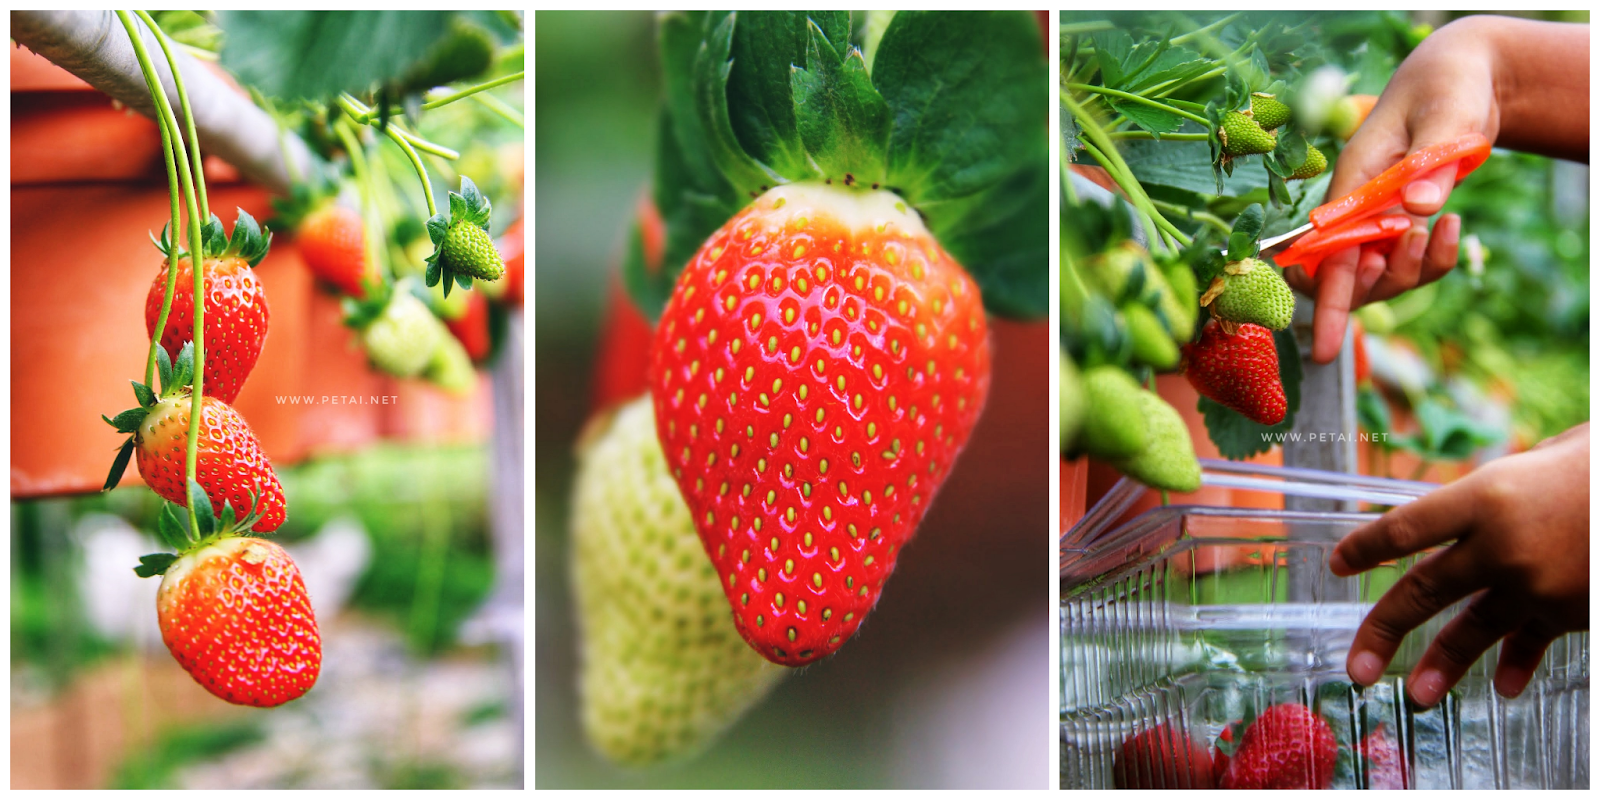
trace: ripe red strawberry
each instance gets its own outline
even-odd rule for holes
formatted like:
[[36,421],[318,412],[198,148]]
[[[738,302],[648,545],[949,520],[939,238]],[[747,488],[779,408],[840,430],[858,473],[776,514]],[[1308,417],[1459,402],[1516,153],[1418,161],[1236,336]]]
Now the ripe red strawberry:
[[294,562],[280,546],[266,540],[229,534],[205,542],[179,557],[166,568],[156,601],[162,638],[175,659],[209,692],[231,703],[261,707],[274,707],[302,696],[317,680],[321,663],[321,641],[306,587]]
[[1214,785],[1212,757],[1203,746],[1191,739],[1186,732],[1167,723],[1132,734],[1122,742],[1113,767],[1114,786],[1119,789],[1211,789]]
[[1366,789],[1401,790],[1409,788],[1409,765],[1400,752],[1397,741],[1385,729],[1381,723],[1358,745],[1358,754],[1365,762],[1361,770],[1366,776]]
[[1218,324],[1213,322],[1205,326],[1198,341],[1184,346],[1184,369],[1189,381],[1199,393],[1263,425],[1276,425],[1286,416],[1287,404],[1279,371],[1279,363],[1272,333],[1259,325],[1241,324],[1237,334],[1229,334]]
[[1245,729],[1236,751],[1219,777],[1218,789],[1330,789],[1337,755],[1337,743],[1329,724],[1309,708],[1295,703],[1286,703],[1267,708]]
[[[254,508],[260,518],[251,529],[260,533],[276,530],[285,520],[285,500],[279,481],[256,436],[239,414],[219,399],[208,397],[204,400],[195,477],[216,509],[228,502],[242,514],[250,513],[253,493],[258,501]],[[185,472],[187,432],[192,400],[189,394],[175,393],[150,406],[132,434],[140,476],[158,495],[171,502],[187,507]]]
[[360,298],[365,296],[367,282],[377,279],[376,271],[371,268],[367,256],[361,216],[356,210],[330,202],[323,205],[305,217],[296,232],[296,242],[307,266],[315,276],[345,294]]
[[787,666],[804,664],[830,654],[858,629],[973,428],[986,398],[990,379],[989,337],[978,287],[925,230],[917,215],[893,194],[800,182],[771,189],[712,235],[680,274],[653,341],[650,381],[663,450],[728,597],[742,636],[764,657]]
[[[254,220],[241,209],[232,240],[221,239],[221,224],[214,215],[205,227],[207,257],[203,258],[205,307],[205,371],[203,385],[205,394],[232,403],[258,360],[267,333],[270,314],[263,286],[251,268],[266,255],[271,235],[262,236]],[[171,305],[159,343],[170,353],[177,353],[194,338],[194,293],[192,261],[186,254],[178,259]],[[168,278],[168,263],[164,260],[147,293],[145,315],[147,335],[153,337],[166,293]]]
[[490,329],[488,299],[481,290],[466,293],[465,311],[459,318],[443,320],[448,329],[462,345],[473,362],[481,362],[489,356],[492,348],[492,340]]

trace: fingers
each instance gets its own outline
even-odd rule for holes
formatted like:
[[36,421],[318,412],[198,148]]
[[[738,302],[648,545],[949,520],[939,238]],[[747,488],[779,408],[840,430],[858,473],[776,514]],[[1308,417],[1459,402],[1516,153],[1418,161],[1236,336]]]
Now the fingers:
[[1494,678],[1495,690],[1506,698],[1515,698],[1525,690],[1549,646],[1557,638],[1538,625],[1528,624],[1511,633],[1502,643],[1500,657]]
[[1386,270],[1379,281],[1374,285],[1367,299],[1374,300],[1385,299],[1416,287],[1420,279],[1425,252],[1429,243],[1429,234],[1425,226],[1415,225],[1402,235],[1388,258]]
[[[1492,645],[1521,626],[1528,612],[1526,602],[1493,590],[1479,594],[1453,619],[1441,629],[1413,670],[1408,693],[1416,704],[1427,708],[1437,704],[1445,694]],[[1539,661],[1535,655],[1534,666]]]
[[1328,561],[1330,569],[1335,575],[1346,576],[1363,572],[1384,563],[1458,538],[1468,532],[1473,521],[1473,505],[1469,478],[1445,486],[1410,503],[1397,507],[1378,519],[1348,534],[1336,546]]
[[[1402,205],[1406,212],[1421,217],[1430,217],[1442,208],[1454,187],[1458,164],[1451,162],[1408,184],[1401,192]],[[1449,140],[1455,137],[1445,137],[1439,141],[1428,141],[1419,136],[1412,144],[1410,151],[1414,151]]]
[[1359,249],[1353,248],[1331,255],[1321,263],[1317,278],[1317,291],[1313,330],[1312,359],[1319,363],[1328,363],[1336,357],[1344,338],[1360,255]]
[[1352,642],[1347,668],[1352,681],[1363,686],[1370,685],[1381,678],[1383,668],[1393,657],[1405,635],[1447,607],[1481,587],[1483,580],[1473,556],[1460,547],[1452,547],[1428,557],[1404,574],[1374,606],[1362,623]]
[[1456,214],[1447,214],[1440,217],[1434,226],[1429,241],[1419,280],[1419,285],[1438,280],[1455,267],[1459,256],[1459,240],[1461,228],[1461,217]]

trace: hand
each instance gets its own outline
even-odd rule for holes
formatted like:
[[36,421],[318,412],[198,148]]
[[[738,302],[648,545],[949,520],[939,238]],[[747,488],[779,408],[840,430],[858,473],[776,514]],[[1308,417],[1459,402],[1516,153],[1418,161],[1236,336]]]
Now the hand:
[[[1563,157],[1585,159],[1588,148],[1588,26],[1473,15],[1446,25],[1425,39],[1401,65],[1370,114],[1340,154],[1329,186],[1328,199],[1342,198],[1412,152],[1475,132],[1500,145]],[[1461,221],[1456,214],[1444,214],[1430,231],[1426,221],[1444,206],[1455,184],[1456,168],[1451,164],[1413,182],[1402,193],[1402,211],[1413,218],[1413,226],[1386,255],[1376,249],[1354,248],[1328,256],[1312,280],[1298,266],[1287,269],[1286,277],[1296,289],[1316,299],[1312,358],[1323,363],[1333,360],[1343,342],[1349,311],[1363,304],[1383,300],[1445,276],[1457,263]]]
[[1454,540],[1452,544],[1417,563],[1380,599],[1357,630],[1346,666],[1352,681],[1364,686],[1377,682],[1407,633],[1455,602],[1472,594],[1474,598],[1435,638],[1411,673],[1409,694],[1414,702],[1427,708],[1439,702],[1489,646],[1504,638],[1494,681],[1499,694],[1513,698],[1525,689],[1549,644],[1561,634],[1589,628],[1589,426],[1586,422],[1523,453],[1492,461],[1463,478],[1391,512],[1346,536],[1328,559],[1335,575],[1352,576],[1394,559]]

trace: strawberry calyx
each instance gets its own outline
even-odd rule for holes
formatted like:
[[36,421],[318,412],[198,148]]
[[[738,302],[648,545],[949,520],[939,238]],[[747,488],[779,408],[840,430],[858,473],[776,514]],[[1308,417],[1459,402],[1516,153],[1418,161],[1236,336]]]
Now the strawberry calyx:
[[[201,229],[202,245],[205,259],[238,257],[254,268],[269,252],[272,234],[270,230],[266,230],[247,212],[240,208],[230,237],[224,230],[221,220],[213,213]],[[172,252],[171,225],[164,225],[160,238],[151,237],[153,245],[165,255]],[[178,242],[177,257],[181,259],[190,254],[182,246],[188,239]]]
[[136,432],[157,403],[164,399],[191,394],[194,372],[193,342],[186,342],[180,352],[177,361],[173,362],[164,346],[157,344],[157,368],[160,392],[137,380],[131,381],[137,405],[112,417],[102,415],[102,419],[120,433],[130,434],[119,449],[102,491],[109,491],[119,484],[133,453]]
[[425,289],[413,278],[402,278],[391,284],[375,284],[363,299],[348,296],[341,298],[342,322],[345,326],[354,330],[362,330],[383,314],[395,294],[401,292],[408,292],[428,306],[431,311],[436,309],[429,291]]
[[446,254],[447,244],[453,234],[460,232],[471,233],[461,226],[476,226],[486,238],[493,208],[489,200],[469,177],[462,175],[460,192],[449,192],[449,213],[440,212],[426,221],[426,230],[435,249],[426,260],[425,284],[430,288],[444,281],[443,294],[448,299],[452,282],[462,289],[471,289],[473,277],[450,259],[440,257]]
[[259,492],[250,492],[252,510],[241,519],[230,502],[225,502],[220,514],[215,513],[208,497],[197,481],[189,480],[188,493],[199,528],[198,535],[189,527],[184,507],[171,503],[164,503],[157,524],[158,537],[177,553],[164,552],[140,556],[140,565],[133,569],[139,577],[147,578],[162,575],[177,561],[184,556],[228,538],[252,536],[251,529],[261,518]]

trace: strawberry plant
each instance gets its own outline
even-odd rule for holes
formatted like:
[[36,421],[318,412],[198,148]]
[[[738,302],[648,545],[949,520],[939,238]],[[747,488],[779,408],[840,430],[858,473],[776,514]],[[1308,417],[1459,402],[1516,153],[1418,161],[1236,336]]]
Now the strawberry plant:
[[759,654],[782,665],[801,666],[835,651],[860,628],[980,415],[990,379],[986,312],[1034,318],[1045,313],[1044,108],[1033,93],[1044,77],[1033,20],[1025,14],[893,13],[854,28],[848,13],[718,13],[669,14],[660,21],[666,87],[654,197],[665,226],[664,267],[652,273],[632,259],[624,270],[639,305],[660,317],[651,352],[650,382],[659,439],[743,637]]
[[[149,14],[137,12],[138,20],[151,29],[167,57],[188,128],[182,131],[148,54],[134,13],[116,12],[129,35],[158,112],[171,196],[171,220],[157,245],[168,256],[144,303],[150,342],[144,380],[132,382],[138,406],[104,420],[127,437],[115,459],[104,488],[116,487],[134,453],[144,481],[168,502],[157,528],[163,542],[178,552],[146,555],[135,570],[140,577],[164,576],[158,599],[158,617],[166,644],[177,661],[208,691],[231,703],[266,707],[297,699],[312,687],[321,668],[321,646],[316,624],[297,566],[279,546],[251,536],[279,528],[287,512],[278,479],[246,421],[228,404],[250,372],[267,332],[267,301],[250,269],[266,255],[271,241],[242,210],[230,238],[208,209],[193,116],[169,42]],[[187,221],[188,253],[179,245]],[[190,279],[179,296],[180,274]],[[168,351],[182,344],[175,363]],[[185,155],[184,136],[194,148]]]

